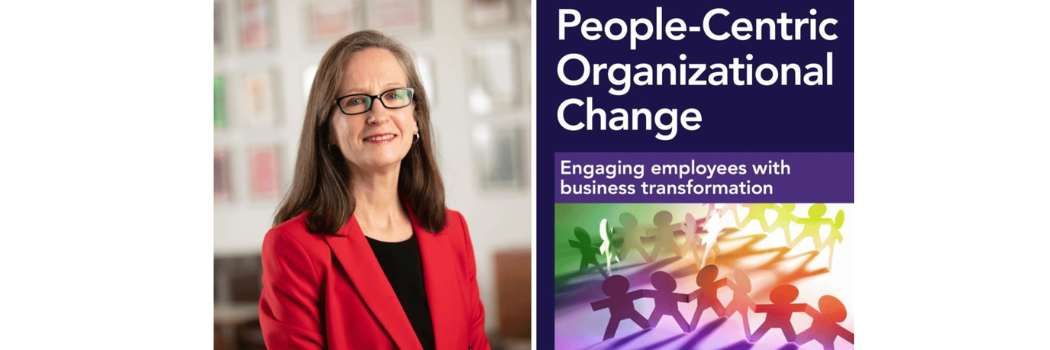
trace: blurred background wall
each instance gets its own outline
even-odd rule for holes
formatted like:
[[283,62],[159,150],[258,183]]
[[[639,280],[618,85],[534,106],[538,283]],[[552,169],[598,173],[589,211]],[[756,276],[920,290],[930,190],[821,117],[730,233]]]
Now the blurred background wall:
[[258,291],[258,254],[280,199],[289,188],[308,91],[317,64],[327,48],[340,37],[360,29],[377,29],[404,42],[414,53],[430,97],[438,157],[445,182],[448,206],[463,213],[470,227],[476,255],[481,296],[487,311],[486,326],[490,334],[523,339],[521,326],[528,326],[529,277],[530,215],[530,56],[530,1],[422,0],[219,0],[215,2],[215,189],[214,222],[216,325],[216,348],[251,348],[257,335],[250,330]]

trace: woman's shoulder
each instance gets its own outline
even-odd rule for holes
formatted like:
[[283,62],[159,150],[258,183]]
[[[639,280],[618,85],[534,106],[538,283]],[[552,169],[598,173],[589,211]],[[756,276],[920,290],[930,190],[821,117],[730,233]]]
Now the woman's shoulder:
[[446,207],[445,212],[445,230],[454,230],[458,231],[462,230],[466,231],[466,221],[463,215],[458,211]]
[[304,212],[271,228],[266,234],[264,241],[264,248],[268,242],[278,243],[277,245],[282,247],[293,246],[298,246],[309,252],[319,249],[327,249],[327,244],[325,243],[322,235],[311,233],[307,227],[306,218],[307,213]]

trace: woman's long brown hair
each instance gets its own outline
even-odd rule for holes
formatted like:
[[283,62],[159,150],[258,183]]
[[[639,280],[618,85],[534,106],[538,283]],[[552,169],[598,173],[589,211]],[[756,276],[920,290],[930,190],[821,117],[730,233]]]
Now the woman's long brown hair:
[[444,187],[434,156],[432,143],[433,137],[427,94],[419,77],[411,53],[399,42],[376,31],[366,30],[348,35],[333,45],[322,58],[312,84],[301,134],[294,175],[290,190],[282,202],[273,222],[275,226],[307,211],[306,224],[310,232],[320,234],[333,234],[351,217],[356,205],[351,182],[352,173],[338,147],[331,146],[334,142],[330,122],[332,113],[337,110],[334,105],[343,75],[346,62],[352,54],[367,48],[380,48],[388,50],[398,59],[408,78],[408,87],[414,88],[415,117],[419,128],[420,140],[414,144],[401,163],[398,184],[398,192],[423,228],[431,232],[439,232],[446,225]]

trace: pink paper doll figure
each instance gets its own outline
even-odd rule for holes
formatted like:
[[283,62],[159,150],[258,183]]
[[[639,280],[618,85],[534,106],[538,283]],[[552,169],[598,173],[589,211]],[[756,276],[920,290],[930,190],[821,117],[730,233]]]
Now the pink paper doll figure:
[[822,244],[819,231],[822,226],[826,226],[833,227],[834,223],[832,219],[823,217],[827,210],[826,204],[821,203],[817,203],[810,206],[808,210],[809,218],[800,218],[796,221],[803,226],[802,231],[797,237],[789,243],[789,247],[794,247],[807,237],[812,238],[814,246],[817,251],[823,250]]
[[592,245],[589,233],[584,229],[580,227],[576,227],[574,231],[576,237],[578,241],[569,240],[570,246],[579,250],[581,254],[581,258],[579,270],[580,273],[585,273],[587,270],[589,265],[594,265],[602,275],[604,277],[609,277],[608,273],[604,270],[597,260],[595,255],[601,255],[599,248]]
[[697,222],[690,212],[685,215],[685,220],[680,226],[686,237],[684,247],[688,251],[692,254],[698,269],[702,268],[701,262],[702,262],[699,252],[701,245],[701,241],[698,236],[699,230],[698,232]]
[[718,299],[717,294],[717,289],[727,285],[727,279],[714,280],[718,277],[718,269],[716,265],[707,265],[700,270],[696,278],[696,282],[699,288],[693,292],[689,294],[689,301],[697,300],[697,306],[690,323],[690,327],[695,329],[698,325],[701,315],[707,308],[711,308],[718,317],[725,317],[725,309]]
[[751,204],[743,204],[742,206],[749,209],[747,215],[742,219],[738,217],[736,218],[738,227],[742,229],[753,220],[758,220],[761,228],[763,232],[770,232],[769,225],[766,219],[765,214],[768,209],[773,209],[774,205],[767,203],[755,203]]
[[643,246],[641,240],[642,230],[638,228],[638,224],[636,218],[630,213],[624,212],[619,217],[619,221],[622,226],[617,230],[622,238],[622,242],[618,251],[620,260],[623,261],[632,250],[637,250],[646,262],[650,262],[652,259],[650,255]]
[[810,328],[800,333],[796,339],[795,343],[800,346],[810,341],[815,340],[823,346],[824,350],[835,350],[834,342],[837,337],[841,337],[853,345],[854,341],[854,333],[847,330],[837,323],[844,321],[847,315],[845,307],[839,299],[829,295],[825,295],[818,300],[819,311],[807,305],[805,312],[813,318],[813,322]]
[[792,314],[798,312],[804,312],[808,305],[806,304],[791,304],[799,295],[798,289],[794,285],[787,284],[775,287],[770,294],[770,299],[773,304],[762,304],[756,305],[754,309],[756,313],[766,313],[767,315],[765,320],[749,339],[752,342],[757,342],[767,332],[772,328],[780,328],[788,342],[795,342],[796,334],[790,321]]
[[751,290],[751,285],[749,277],[745,271],[739,268],[734,271],[733,280],[728,281],[728,286],[733,292],[733,299],[726,306],[726,317],[732,317],[735,313],[739,313],[743,320],[745,335],[748,340],[751,336],[751,328],[749,324],[749,310],[755,310],[756,304],[748,294]]
[[831,230],[828,237],[823,244],[823,246],[817,249],[822,251],[824,247],[830,247],[829,255],[828,270],[831,271],[835,243],[837,242],[841,243],[843,238],[840,231],[844,220],[844,211],[840,209],[837,213],[832,225],[831,226]]
[[659,254],[662,248],[667,248],[676,254],[679,258],[682,257],[682,250],[673,235],[674,229],[670,224],[674,216],[668,211],[660,211],[654,215],[653,222],[656,227],[648,231],[654,235],[655,241],[653,250],[651,254],[651,259],[655,260],[659,258]]
[[795,207],[795,203],[784,203],[779,206],[775,205],[771,208],[777,212],[777,217],[772,224],[769,225],[767,232],[771,234],[779,228],[782,229],[785,235],[785,242],[791,242],[790,228],[790,224],[797,221],[799,218],[792,213]]
[[654,310],[648,320],[650,326],[655,328],[663,316],[671,316],[677,322],[684,332],[689,332],[691,329],[679,310],[678,303],[687,303],[689,295],[682,293],[675,293],[676,285],[676,281],[673,276],[666,272],[662,271],[655,271],[651,276],[651,282],[655,290],[642,290],[643,296],[648,297],[653,299],[655,304]]
[[629,319],[633,321],[642,329],[646,329],[650,328],[649,322],[635,309],[634,300],[638,299],[643,297],[643,292],[639,290],[628,293],[630,286],[630,281],[625,277],[621,275],[612,275],[604,280],[601,287],[603,292],[608,298],[596,301],[591,303],[592,310],[597,311],[603,309],[609,309],[610,315],[610,320],[603,338],[605,340],[612,338],[615,334],[619,324],[622,320]]

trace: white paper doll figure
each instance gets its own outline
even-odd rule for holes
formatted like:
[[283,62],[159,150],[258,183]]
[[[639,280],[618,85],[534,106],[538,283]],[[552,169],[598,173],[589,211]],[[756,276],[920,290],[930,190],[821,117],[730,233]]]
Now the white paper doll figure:
[[712,263],[713,264],[719,252],[717,245],[717,237],[724,227],[723,221],[717,210],[706,220],[705,227],[707,234],[703,237],[702,242],[705,247],[704,253],[701,264],[703,266],[707,266],[707,259],[710,254]]

